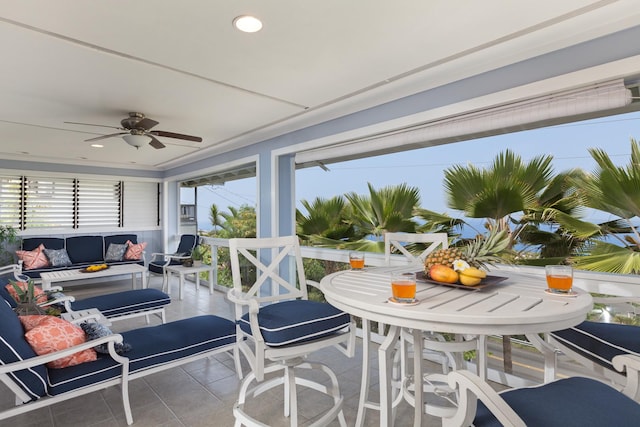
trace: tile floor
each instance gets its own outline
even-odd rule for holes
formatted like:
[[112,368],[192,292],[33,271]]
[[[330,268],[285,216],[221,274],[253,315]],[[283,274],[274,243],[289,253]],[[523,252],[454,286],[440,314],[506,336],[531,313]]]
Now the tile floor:
[[[232,410],[240,384],[231,356],[223,354],[138,379],[130,382],[130,398],[135,426],[217,426],[223,427],[235,425]],[[107,389],[1,421],[0,426],[25,427],[126,426],[118,386]],[[350,359],[333,349],[313,354],[309,359],[324,362],[332,368],[338,377],[342,393],[345,398],[344,409],[348,425],[354,425],[358,400],[361,374],[361,345],[358,341],[356,357]],[[216,291],[212,297],[203,286],[197,295],[194,283],[187,282],[184,301],[178,301],[177,278],[171,293],[173,300],[167,311],[168,321],[209,313],[231,318],[232,307],[223,294]],[[290,421],[282,416],[282,387],[266,392],[246,407],[247,411],[269,426],[288,426]],[[299,392],[299,408],[301,425],[307,425],[319,417],[332,404],[310,389]],[[65,291],[79,298],[105,292],[105,287],[112,292],[128,289],[131,281],[123,281],[92,285],[68,286]],[[413,408],[403,402],[397,411],[396,426],[408,426],[413,424]],[[116,331],[146,326],[143,317],[114,323],[111,328]],[[0,383],[0,409],[13,406],[13,395]],[[379,421],[377,411],[368,410],[364,425],[378,425]],[[440,426],[440,419],[428,416],[422,426]],[[377,399],[377,380],[374,375],[370,398]],[[150,286],[160,288],[161,278],[152,277]]]

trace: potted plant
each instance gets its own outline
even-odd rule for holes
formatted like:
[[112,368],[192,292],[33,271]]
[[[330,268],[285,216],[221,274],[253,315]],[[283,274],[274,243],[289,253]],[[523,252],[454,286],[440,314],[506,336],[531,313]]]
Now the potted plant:
[[14,263],[13,250],[12,245],[18,242],[17,230],[13,226],[8,226],[0,225],[0,265],[6,265]]
[[17,306],[14,310],[19,315],[47,314],[47,310],[39,305],[40,304],[39,299],[44,295],[45,302],[47,298],[45,293],[36,294],[36,289],[33,280],[29,280],[27,283],[21,282],[9,281],[15,292],[14,298],[16,299]]
[[193,262],[193,267],[197,267],[201,266],[206,252],[206,248],[202,245],[196,245],[192,251],[191,256],[191,258]]

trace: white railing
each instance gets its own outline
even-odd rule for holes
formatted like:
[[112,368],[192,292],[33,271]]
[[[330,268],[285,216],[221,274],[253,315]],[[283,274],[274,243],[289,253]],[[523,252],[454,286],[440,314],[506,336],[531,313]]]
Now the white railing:
[[[588,292],[627,297],[640,297],[640,275],[626,275],[575,270],[574,275],[574,285]],[[301,251],[303,257],[330,261],[348,263],[349,250],[334,249],[302,246]],[[490,269],[492,271],[514,271],[539,277],[544,282],[544,267],[499,265]],[[228,239],[214,238],[201,236],[201,241],[212,248],[212,265],[217,265],[217,249],[221,247],[228,247]],[[385,260],[384,253],[371,253],[367,252],[365,256],[365,265],[370,266],[385,266]],[[391,255],[391,264],[400,266],[409,263],[403,255]],[[214,286],[223,289],[217,282],[217,269],[214,269],[214,275],[213,282]]]

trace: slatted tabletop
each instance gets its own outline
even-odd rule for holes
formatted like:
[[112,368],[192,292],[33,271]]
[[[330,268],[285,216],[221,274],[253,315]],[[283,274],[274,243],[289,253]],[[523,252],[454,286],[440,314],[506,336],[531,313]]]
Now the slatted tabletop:
[[592,298],[588,293],[574,288],[577,295],[572,297],[552,295],[545,292],[546,282],[538,276],[502,271],[490,274],[508,277],[505,281],[478,289],[473,288],[463,289],[418,281],[416,294],[419,304],[413,306],[399,305],[387,302],[391,295],[390,274],[394,271],[419,271],[420,266],[412,268],[384,267],[367,269],[363,271],[346,271],[335,273],[324,278],[320,284],[327,300],[335,306],[354,315],[371,320],[403,327],[454,333],[510,335],[551,331],[573,326],[583,321],[593,305]]

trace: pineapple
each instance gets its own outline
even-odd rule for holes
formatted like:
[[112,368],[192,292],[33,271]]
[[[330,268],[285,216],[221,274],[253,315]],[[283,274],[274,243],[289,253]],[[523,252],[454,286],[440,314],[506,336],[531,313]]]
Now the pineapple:
[[463,260],[470,262],[467,258],[463,253],[462,248],[458,247],[452,247],[445,249],[441,249],[434,251],[427,255],[425,262],[425,271],[427,271],[434,265],[438,264],[453,268],[453,262],[458,259]]
[[497,255],[502,252],[508,247],[509,241],[509,237],[506,231],[491,231],[485,236],[479,236],[468,244],[461,247],[452,247],[431,252],[426,258],[424,264],[424,270],[427,274],[432,265],[439,264],[453,268],[453,262],[458,259],[465,261],[472,267],[480,268],[500,262],[507,262]]

